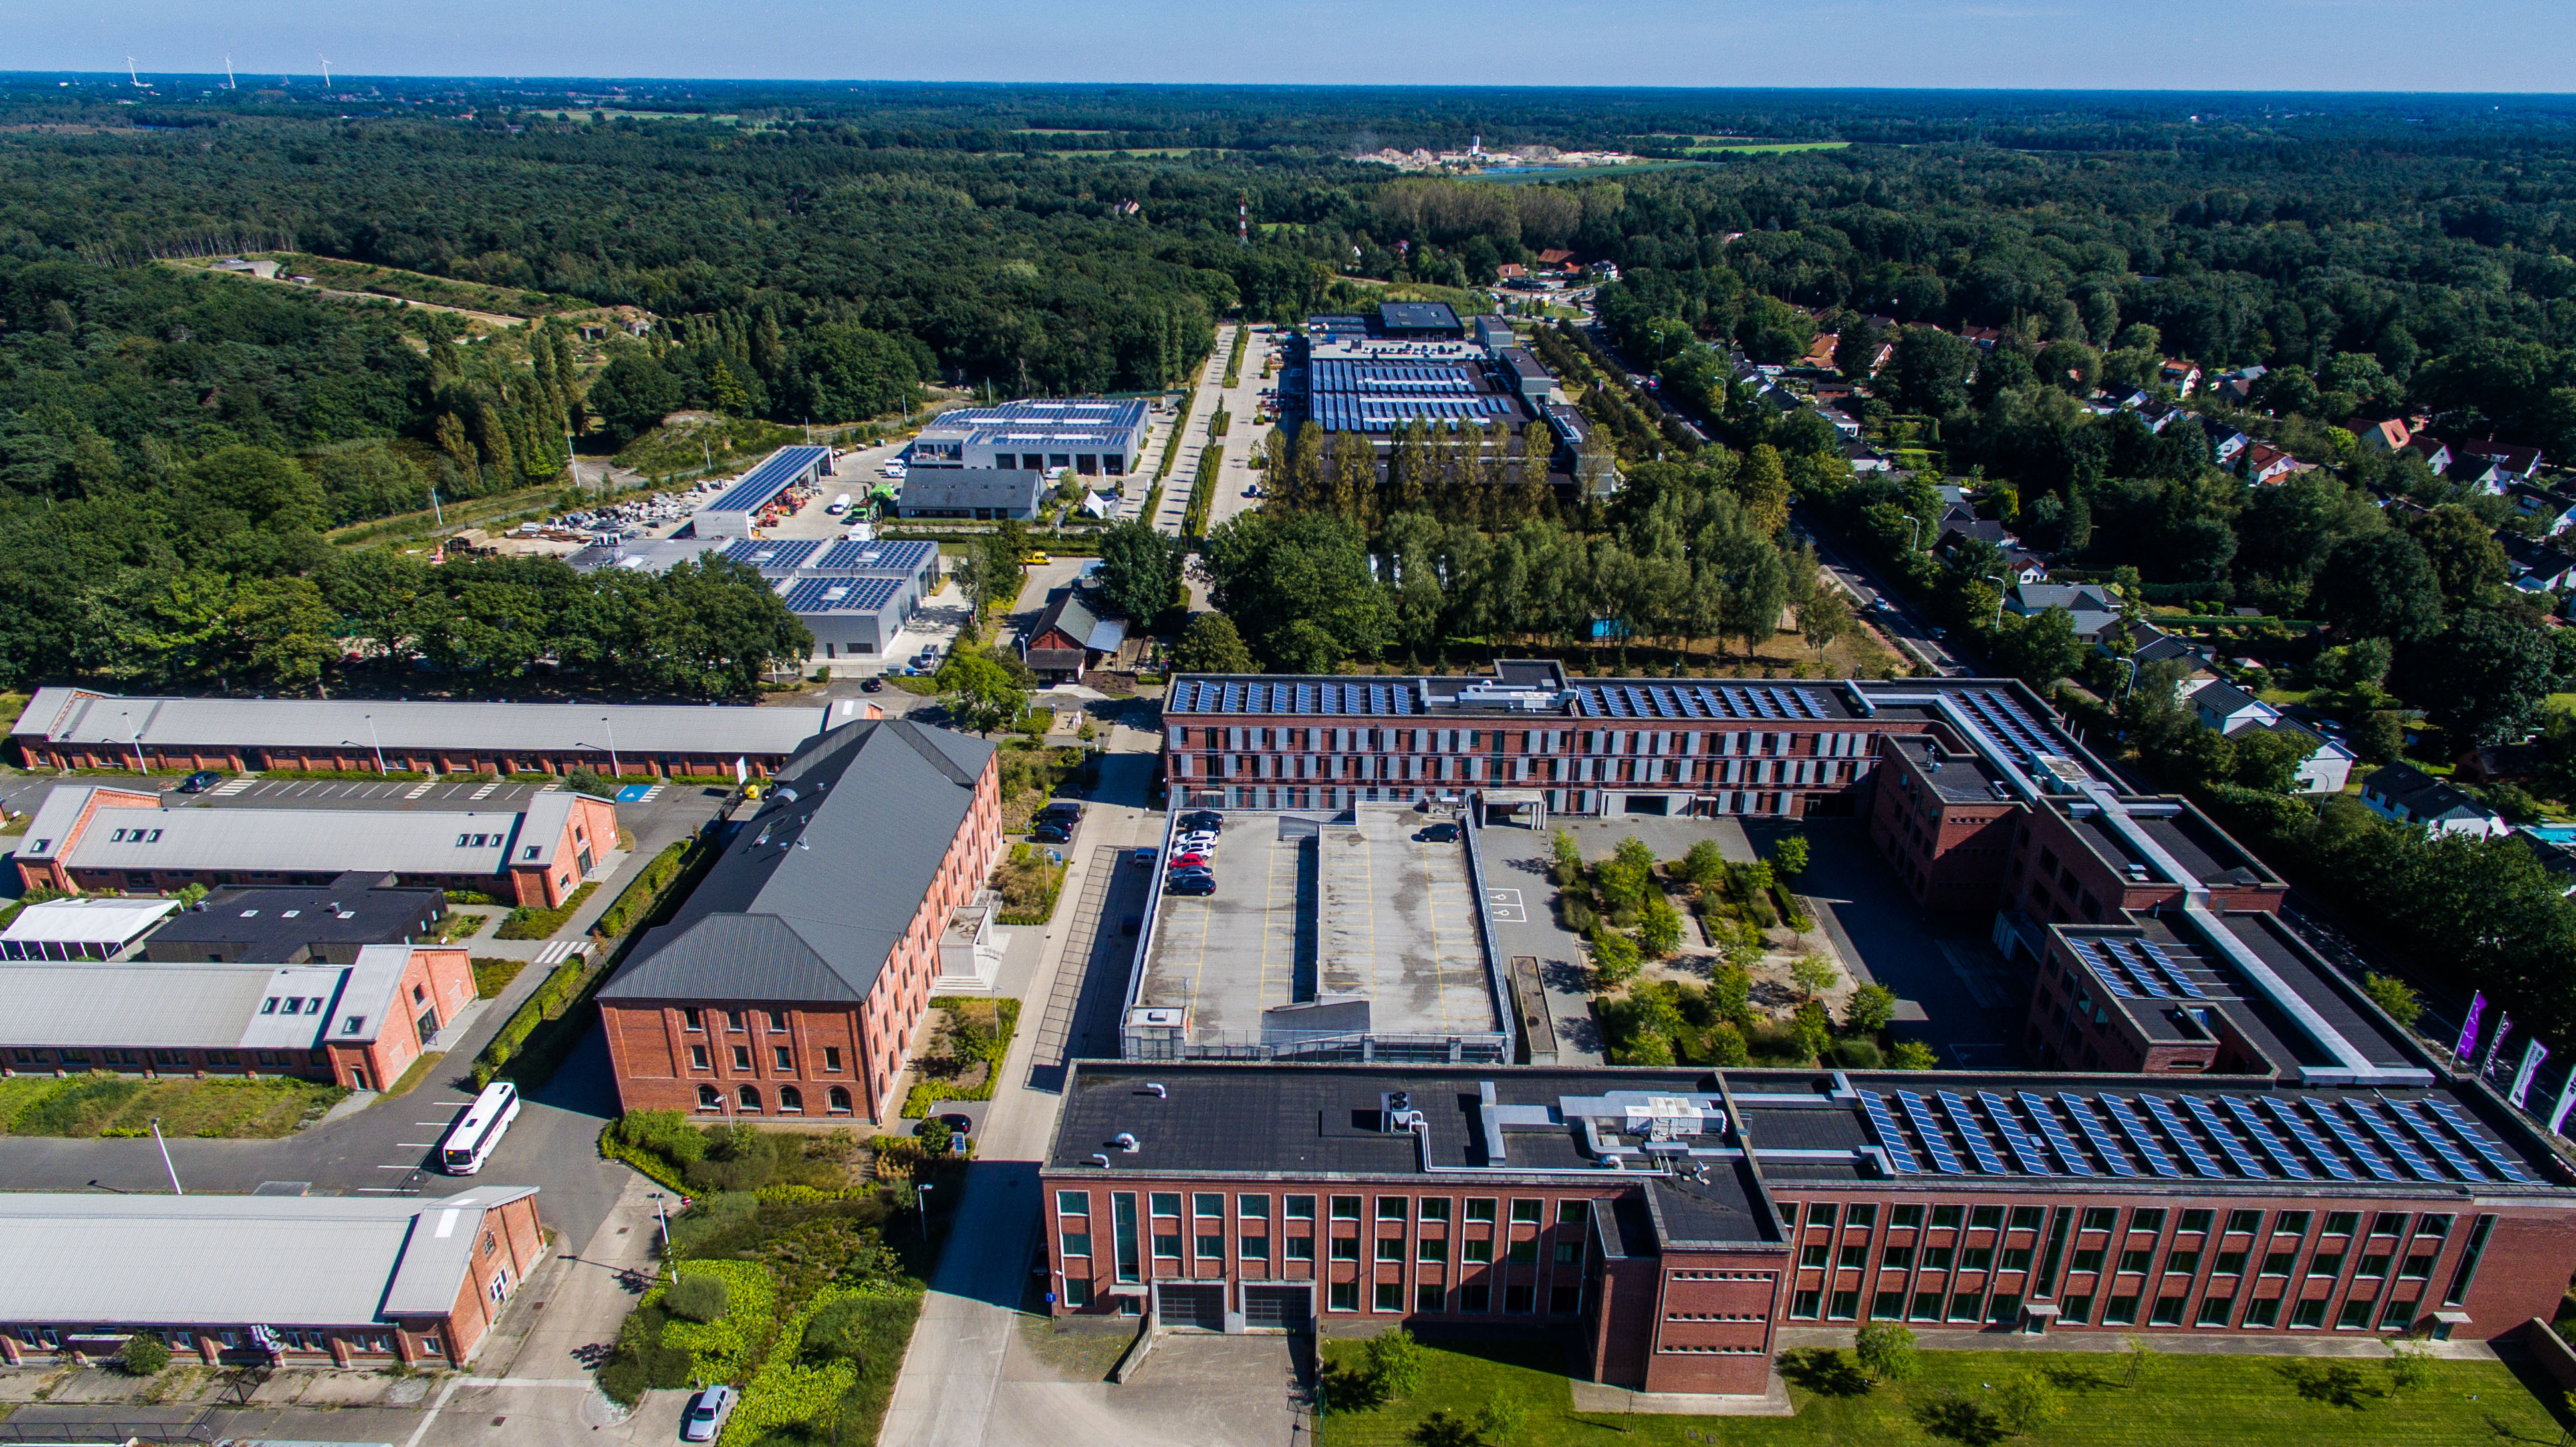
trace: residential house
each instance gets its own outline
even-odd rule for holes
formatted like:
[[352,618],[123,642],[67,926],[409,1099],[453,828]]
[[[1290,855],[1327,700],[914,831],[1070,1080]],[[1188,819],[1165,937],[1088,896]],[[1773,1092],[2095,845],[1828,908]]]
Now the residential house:
[[2543,524],[2545,536],[2557,536],[2576,524],[2576,497],[2526,482],[2516,482],[2506,486],[2505,495],[2521,518],[2538,520]]
[[2398,823],[2420,825],[2435,835],[2464,834],[2481,837],[2501,837],[2511,832],[2511,827],[2502,817],[2460,789],[2399,762],[2376,770],[2363,781],[2362,802],[2374,813]]
[[2151,433],[2161,434],[2164,429],[2178,419],[2189,415],[2174,403],[2160,400],[2150,400],[2135,407],[2135,412]]
[[1831,370],[1834,365],[1834,352],[1839,340],[1839,333],[1820,333],[1807,353],[1802,357],[1797,365],[1804,368],[1819,370]]
[[2484,440],[2460,442],[2452,448],[2456,454],[2489,459],[2507,479],[2529,479],[2543,460],[2540,448],[2516,444],[2500,443],[2490,438]]
[[2268,443],[2256,442],[2245,449],[2245,476],[2250,484],[2265,485],[2296,473],[2315,470],[2317,465],[2302,461],[2285,450]]
[[2544,761],[2541,748],[2536,744],[2520,743],[2478,747],[2463,751],[2455,761],[2454,777],[2472,783],[2507,781],[2527,781],[2537,776]]
[[2345,787],[2357,756],[2347,747],[2223,679],[2210,679],[2187,687],[2185,701],[2203,725],[2233,739],[2258,730],[2285,734],[2308,745],[2310,751],[2297,772],[2299,792],[2320,794],[2339,793]]
[[1507,286],[1526,280],[1530,273],[1524,265],[1517,263],[1503,263],[1497,269],[1498,279]]
[[2392,454],[2405,450],[2412,441],[2412,435],[2405,420],[2401,418],[2373,421],[2359,417],[2345,419],[2342,425],[2363,448],[2385,454]]
[[1960,335],[1983,351],[1991,352],[1999,342],[2003,334],[1999,328],[1980,326],[1963,326],[1960,330]]
[[2015,544],[2004,548],[2005,558],[2004,575],[2009,585],[2045,583],[2048,574],[2046,561],[2038,555]]
[[2238,454],[2251,444],[2252,439],[2232,426],[2214,418],[2200,418],[2199,422],[2211,445],[2213,460],[2221,467],[2230,466]]
[[1124,644],[1128,621],[1112,616],[1095,591],[1072,586],[1055,593],[1044,612],[1020,641],[1023,661],[1042,678],[1058,681],[1077,680]]
[[1539,270],[1561,273],[1576,273],[1582,269],[1574,260],[1572,251],[1560,248],[1541,250],[1537,258]]
[[2096,643],[2097,650],[2108,657],[2133,661],[2141,668],[2153,662],[2180,661],[2189,669],[2184,687],[2193,687],[2196,680],[2216,677],[2212,657],[2204,646],[2185,636],[2167,632],[2141,619],[2124,628],[2115,627],[2106,631]]
[[2019,616],[2030,617],[2056,607],[2068,611],[2075,636],[2087,643],[2097,643],[2121,622],[2120,601],[2113,592],[2094,584],[2017,583],[2005,596],[2005,609]]
[[1585,269],[1593,278],[1600,281],[1613,282],[1620,280],[1621,272],[1616,263],[1608,260],[1599,260],[1589,264]]
[[1845,441],[1858,441],[1862,432],[1861,422],[1836,408],[1820,406],[1817,410],[1818,415],[1832,427]]
[[1841,449],[1848,464],[1855,473],[1889,471],[1893,466],[1893,459],[1865,443],[1857,441],[1846,441]]
[[2177,397],[2188,397],[2201,381],[2203,373],[2196,363],[2183,359],[2165,359],[2159,369],[2158,379],[2161,384],[2172,389]]
[[2533,593],[2553,593],[2576,586],[2576,558],[2549,543],[2533,540],[2511,532],[2500,532],[2495,535],[2508,560],[2508,580],[2514,588]]
[[2516,831],[2512,837],[2529,851],[2534,859],[2559,887],[2562,896],[2576,896],[2576,851],[2566,844],[2524,828]]
[[2214,380],[2211,389],[2229,403],[2239,406],[2250,405],[2252,391],[2268,372],[2268,368],[2258,365],[2244,368]]
[[2451,451],[2449,464],[2441,470],[2441,475],[2447,480],[2471,492],[2500,495],[2511,480],[2493,458],[2455,449]]
[[2453,456],[2449,448],[2439,439],[2419,429],[2412,433],[2406,450],[2423,459],[2428,467],[2437,475],[2444,475],[2453,463]]

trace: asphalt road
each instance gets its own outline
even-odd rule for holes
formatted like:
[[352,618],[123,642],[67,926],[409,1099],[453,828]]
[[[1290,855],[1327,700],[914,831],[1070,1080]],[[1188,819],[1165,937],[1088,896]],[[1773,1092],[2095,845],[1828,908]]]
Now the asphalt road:
[[1942,676],[1970,675],[1973,666],[1944,639],[1934,636],[1935,628],[1862,562],[1858,561],[1833,535],[1820,529],[1813,514],[1802,507],[1793,513],[1793,524],[1813,539],[1822,568],[1854,601],[1855,613],[1888,637],[1902,652]]

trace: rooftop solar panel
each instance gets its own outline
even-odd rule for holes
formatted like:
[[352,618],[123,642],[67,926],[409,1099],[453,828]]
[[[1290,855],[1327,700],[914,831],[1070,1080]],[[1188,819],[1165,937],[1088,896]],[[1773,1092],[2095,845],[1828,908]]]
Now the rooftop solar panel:
[[2347,1097],[2342,1103],[2361,1122],[2371,1135],[2395,1157],[2401,1166],[2421,1181],[2442,1182],[2446,1178],[2372,1103]]
[[1910,1148],[1906,1145],[1896,1123],[1879,1095],[1868,1091],[1858,1091],[1865,1111],[1893,1170],[1902,1175],[1920,1174],[1920,1167]]
[[1944,1089],[1936,1093],[1946,1115],[1967,1145],[1981,1172],[1996,1175],[2008,1174],[2001,1158],[1972,1113],[1964,1097]]
[[1947,1175],[1964,1175],[1965,1171],[1956,1154],[1951,1148],[1928,1104],[1918,1095],[1910,1091],[1898,1091],[1897,1097],[1908,1118],[1923,1141],[1937,1171]]
[[[2175,1144],[2193,1170],[2204,1177],[2224,1179],[2227,1174],[2163,1097],[2143,1095],[2139,1098],[2155,1122]],[[2248,1173],[2260,1177],[2268,1173],[2255,1171]]]
[[723,550],[727,558],[757,567],[778,570],[793,569],[822,545],[817,539],[777,539],[773,540],[745,540],[732,543]]
[[2132,983],[2142,996],[2156,999],[2173,998],[2174,994],[2159,973],[2148,967],[2142,955],[2136,953],[2130,940],[2115,936],[2103,936],[2100,942],[2117,967]]
[[2009,1101],[1995,1092],[1979,1091],[1977,1099],[2005,1142],[2007,1148],[2027,1173],[2041,1175],[2055,1174],[2035,1138],[2022,1127]]
[[2394,1167],[2353,1128],[2349,1120],[2333,1101],[2314,1097],[2302,1097],[2302,1102],[2310,1113],[2321,1123],[2341,1146],[2363,1165],[2373,1178],[2384,1181],[2395,1181],[2403,1179]]
[[2182,963],[2176,960],[2154,941],[2141,939],[2138,943],[2146,956],[2168,978],[2184,997],[2192,999],[2205,999],[2209,998],[2201,987],[2185,971]]
[[755,466],[705,510],[720,512],[750,512],[764,506],[805,470],[829,458],[829,448],[799,445],[783,448]]
[[2485,1182],[2492,1178],[2453,1144],[2445,1133],[2424,1115],[2420,1101],[2393,1099],[2386,1102],[2392,1112],[2428,1146],[2454,1174],[2464,1181]]
[[2287,1145],[2255,1111],[2249,1102],[2234,1096],[2222,1096],[2219,1103],[2280,1172],[2296,1179],[2314,1179],[2314,1175]]
[[2182,1172],[2150,1129],[2125,1099],[2106,1095],[2100,1099],[2125,1136],[2147,1161],[2151,1169],[2160,1177],[2179,1178]]
[[[2139,1173],[2094,1112],[2094,1102],[2062,1091],[2059,1098],[2086,1138],[2115,1176],[2134,1179]],[[2170,1162],[2162,1159],[2160,1152],[2151,1152],[2142,1145],[2140,1153],[2160,1177],[2177,1175]],[[2131,1129],[2127,1121],[2121,1126],[2134,1143],[2143,1139],[2143,1128]]]
[[2538,1180],[2498,1144],[2494,1143],[2453,1101],[2436,1096],[2427,1098],[2422,1102],[2484,1159],[2509,1180],[2519,1184],[2539,1184]]
[[2360,1177],[2338,1152],[2293,1108],[2291,1103],[2275,1096],[2261,1097],[2262,1104],[2300,1147],[2332,1176],[2341,1181],[2358,1181]]
[[2043,1098],[2028,1092],[2019,1092],[2018,1097],[2023,1107],[2038,1126],[2050,1149],[2067,1172],[2074,1175],[2091,1176],[2098,1174],[2071,1137],[2066,1132],[2054,1109]]
[[900,592],[901,584],[898,580],[880,577],[823,575],[798,577],[791,581],[781,596],[791,611],[801,613],[842,612],[875,612],[885,607]]
[[2070,936],[2067,941],[2071,950],[2111,995],[2122,999],[2136,998],[2136,992],[2122,971],[2116,970],[2104,953],[2091,939]]

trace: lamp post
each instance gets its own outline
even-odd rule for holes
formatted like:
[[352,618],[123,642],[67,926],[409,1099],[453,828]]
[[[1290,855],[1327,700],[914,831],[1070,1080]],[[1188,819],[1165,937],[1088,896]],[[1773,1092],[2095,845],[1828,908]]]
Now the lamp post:
[[1914,526],[1909,535],[1909,553],[1919,550],[1919,535],[1922,524],[1920,519],[1910,514],[1905,514],[1903,518]]
[[1986,579],[1998,582],[1998,599],[1993,627],[2000,630],[2000,619],[2004,608],[2006,580],[2003,574],[1984,575]]
[[381,775],[387,772],[382,752],[380,739],[371,713],[364,716],[369,728],[371,742]]
[[184,1195],[184,1190],[181,1186],[167,1149],[166,1141],[162,1135],[160,1117],[154,1117],[150,1122],[153,1135],[162,1157],[173,1188],[174,1195]]
[[136,754],[138,773],[148,775],[149,771],[144,754],[140,746],[141,728],[138,726],[131,740]]
[[926,1197],[934,1188],[931,1184],[916,1183],[916,1199],[923,1242],[927,1243],[927,1210]]
[[613,732],[613,723],[610,716],[602,716],[602,721],[607,733],[612,762],[612,776],[622,776],[622,768],[618,761]]

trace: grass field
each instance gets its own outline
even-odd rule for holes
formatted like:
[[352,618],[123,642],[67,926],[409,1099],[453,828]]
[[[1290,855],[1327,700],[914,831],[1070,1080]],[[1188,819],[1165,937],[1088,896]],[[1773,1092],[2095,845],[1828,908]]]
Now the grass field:
[[[1560,1345],[1523,1343],[1427,1344],[1426,1387],[1410,1398],[1369,1410],[1325,1415],[1315,1435],[1319,1447],[1402,1447],[1443,1438],[1420,1430],[1435,1409],[1470,1419],[1486,1401],[1516,1396],[1529,1412],[1526,1430],[1511,1439],[1511,1447],[1559,1447],[1615,1441],[1640,1444],[1776,1444],[1780,1447],[1902,1447],[2015,1440],[2054,1447],[2266,1447],[2270,1444],[2402,1443],[2409,1447],[2561,1441],[2561,1423],[2534,1391],[2559,1395],[2535,1368],[2527,1379],[2501,1363],[2429,1363],[2426,1381],[2394,1395],[2381,1361],[2349,1362],[2358,1382],[2330,1383],[2319,1360],[2247,1356],[2152,1355],[2135,1386],[2123,1382],[2124,1363],[2117,1354],[1925,1351],[1917,1380],[1855,1391],[1858,1374],[1783,1362],[1796,1415],[1785,1418],[1725,1418],[1581,1413],[1574,1410]],[[1996,1390],[2017,1373],[2036,1373],[2050,1384],[2061,1415],[2018,1438],[1990,1415]],[[1323,1345],[1327,1368],[1357,1364],[1364,1343],[1340,1339]]]
[[1847,148],[1852,143],[1840,141],[1795,143],[1791,142],[1737,141],[1723,141],[1715,144],[1690,147],[1685,154],[1695,157],[1720,155],[1763,154],[1824,150]]
[[180,1078],[153,1080],[107,1074],[26,1076],[0,1081],[0,1133],[29,1136],[89,1137],[143,1134],[152,1118],[160,1117],[164,1135],[216,1138],[271,1138],[285,1135],[316,1119],[349,1093],[344,1088],[273,1077],[254,1080]]

